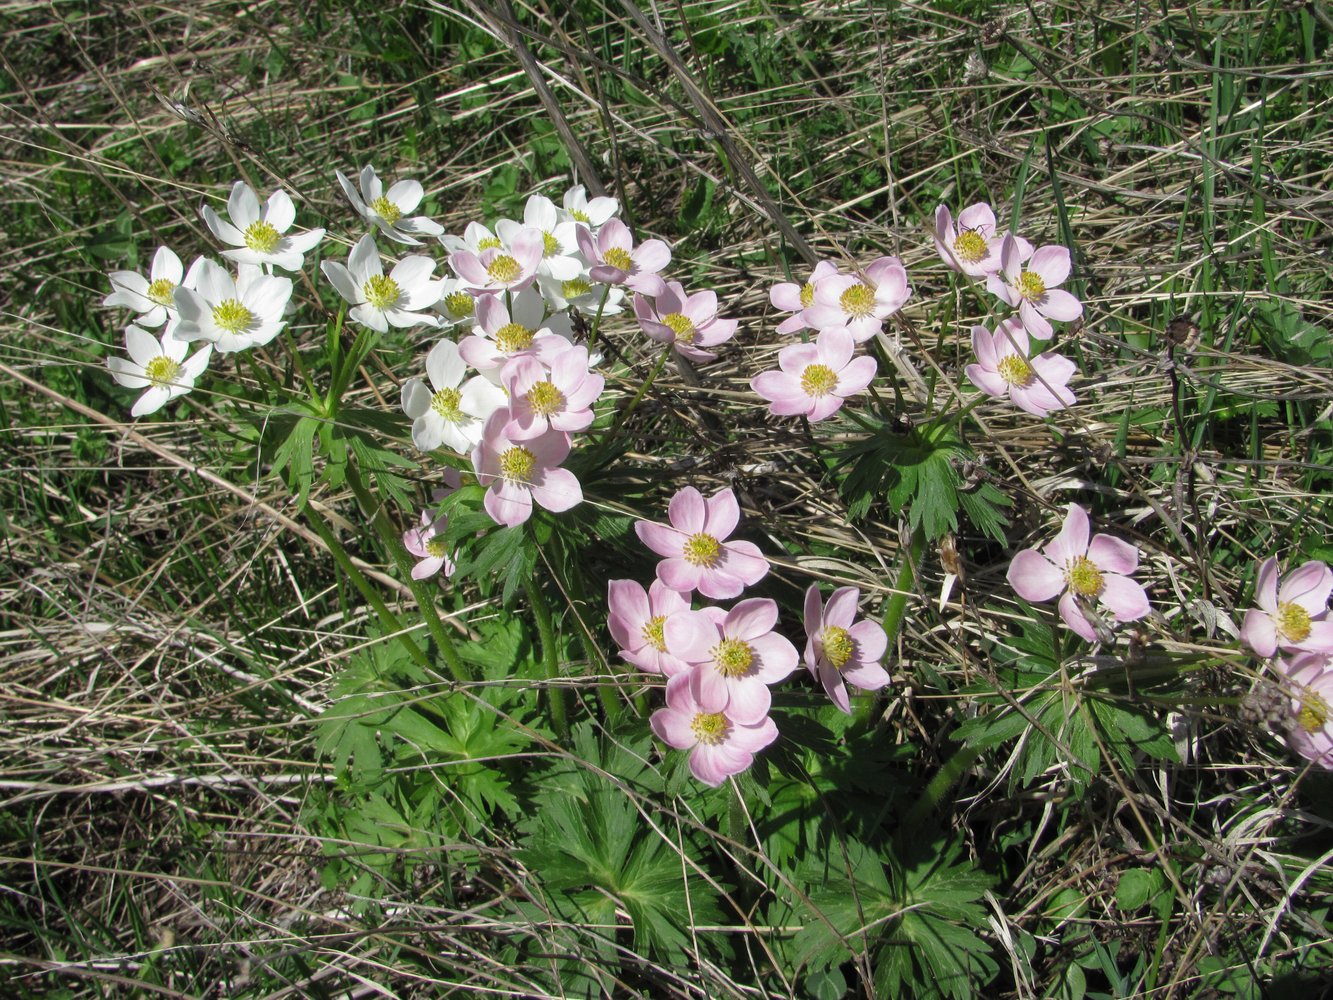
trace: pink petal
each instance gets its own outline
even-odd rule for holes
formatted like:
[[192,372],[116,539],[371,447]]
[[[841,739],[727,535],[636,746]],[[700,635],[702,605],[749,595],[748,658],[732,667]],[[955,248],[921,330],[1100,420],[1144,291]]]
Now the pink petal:
[[1098,534],[1092,539],[1087,552],[1088,558],[1103,572],[1127,575],[1134,573],[1138,566],[1138,549],[1126,541],[1104,534]]
[[1087,642],[1096,642],[1096,632],[1094,627],[1083,611],[1077,604],[1072,592],[1066,592],[1059,601],[1058,608],[1060,616],[1067,626]]
[[668,515],[671,526],[689,535],[705,531],[707,508],[703,497],[697,489],[687,486],[678,491],[669,502]]
[[727,613],[722,632],[727,638],[749,640],[771,632],[778,622],[779,613],[776,602],[770,599],[752,598],[739,602]]
[[1273,656],[1277,648],[1277,635],[1275,623],[1268,613],[1255,609],[1251,609],[1246,612],[1240,634],[1241,641],[1251,649],[1256,655],[1266,658]]
[[652,714],[650,725],[656,735],[664,742],[677,749],[688,749],[698,743],[692,729],[693,715],[667,708],[662,708]]
[[878,690],[888,685],[892,679],[881,665],[875,662],[868,662],[846,667],[842,673],[844,681],[860,689],[869,691]]
[[752,586],[769,573],[770,565],[756,545],[747,541],[733,541],[722,545],[721,558],[717,568],[740,579],[745,586]]
[[662,560],[656,567],[656,576],[665,586],[682,594],[686,594],[700,587],[704,572],[701,567],[689,564],[682,558],[674,557]]
[[851,714],[850,700],[842,676],[838,670],[828,663],[823,663],[819,669],[819,679],[826,693],[837,707],[846,714]]
[[1063,289],[1051,288],[1046,291],[1040,310],[1045,315],[1052,319],[1063,322],[1071,322],[1083,314],[1083,305],[1079,299]]
[[707,512],[702,530],[719,541],[723,541],[729,537],[737,526],[740,514],[739,505],[734,493],[730,488],[725,488],[706,500]]
[[1104,588],[1100,596],[1101,603],[1121,622],[1137,620],[1147,615],[1150,610],[1150,605],[1144,588],[1132,579],[1112,572],[1103,575]]
[[877,622],[864,620],[850,627],[848,631],[849,637],[855,642],[857,660],[864,666],[880,660],[887,650],[888,640],[887,634]]
[[1295,603],[1313,616],[1325,612],[1330,592],[1333,591],[1333,574],[1323,562],[1311,560],[1286,575],[1279,590],[1278,603]]
[[[765,683],[758,678],[747,678],[734,679],[730,684],[729,702],[724,712],[730,720],[738,724],[747,726],[758,725],[768,713],[771,707],[771,694]],[[707,668],[700,668],[701,673],[717,673]]]
[[773,684],[785,679],[799,666],[800,657],[794,645],[786,638],[774,632],[770,632],[764,635],[753,638],[749,642],[758,662],[754,665],[755,676],[765,684]]
[[855,587],[842,587],[834,591],[825,607],[822,620],[823,626],[834,626],[846,629],[850,628],[856,617],[859,599],[859,589]]
[[1278,601],[1278,567],[1276,558],[1271,557],[1262,562],[1257,572],[1256,593],[1256,602],[1264,611],[1272,613],[1276,612]]
[[635,531],[640,540],[653,552],[662,557],[675,557],[681,555],[687,536],[674,528],[654,522],[639,521],[634,524]]
[[712,650],[719,641],[718,627],[701,611],[682,610],[669,615],[664,623],[664,638],[668,649],[671,654],[689,663],[709,663],[712,659]]
[[1079,505],[1071,503],[1068,507],[1066,517],[1060,532],[1042,551],[1053,562],[1063,567],[1073,559],[1085,556],[1088,550],[1090,529],[1087,512]]
[[1050,600],[1065,590],[1064,571],[1034,549],[1026,549],[1016,554],[1007,571],[1007,580],[1017,595],[1028,602],[1042,602]]
[[1038,273],[1048,289],[1061,284],[1068,278],[1071,268],[1071,256],[1068,248],[1052,245],[1041,247],[1034,252],[1028,263],[1028,269]]

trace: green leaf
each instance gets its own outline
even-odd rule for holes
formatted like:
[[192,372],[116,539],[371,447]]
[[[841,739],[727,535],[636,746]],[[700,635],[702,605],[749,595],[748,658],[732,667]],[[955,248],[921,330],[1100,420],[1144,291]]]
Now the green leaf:
[[1163,887],[1163,879],[1159,871],[1144,869],[1130,869],[1122,873],[1118,882],[1115,893],[1117,907],[1123,912],[1131,913],[1144,907]]

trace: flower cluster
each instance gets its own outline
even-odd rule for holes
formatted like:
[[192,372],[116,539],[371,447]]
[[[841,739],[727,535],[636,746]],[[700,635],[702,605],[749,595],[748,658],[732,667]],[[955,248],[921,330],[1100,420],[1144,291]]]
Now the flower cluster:
[[[655,733],[671,747],[690,751],[689,766],[696,779],[713,786],[749,767],[755,754],[777,739],[778,729],[770,717],[770,686],[787,678],[801,661],[794,644],[777,632],[778,606],[769,598],[742,598],[729,609],[712,606],[692,609],[692,593],[714,600],[736,598],[767,575],[770,563],[753,543],[730,539],[739,523],[739,504],[730,488],[705,498],[694,487],[684,487],[668,503],[668,524],[640,521],[635,528],[640,540],[659,557],[655,580],[647,590],[632,580],[615,580],[609,584],[609,628],[625,660],[646,672],[667,675],[666,707],[655,712],[650,723]],[[845,683],[865,689],[879,689],[890,680],[878,663],[888,645],[884,631],[872,621],[853,622],[859,592],[843,587],[824,608],[816,585],[806,593],[806,665],[842,710],[851,711]]]
[[1241,641],[1260,657],[1271,658],[1290,693],[1288,743],[1295,752],[1323,769],[1333,770],[1333,620],[1329,618],[1328,600],[1333,590],[1333,572],[1321,561],[1308,561],[1281,579],[1276,558],[1267,558],[1257,568],[1255,600],[1259,607],[1246,611],[1240,634]]
[[966,207],[955,221],[946,205],[937,207],[933,237],[938,255],[950,269],[979,281],[1004,305],[1015,311],[992,329],[978,324],[970,331],[977,362],[966,367],[965,374],[975,386],[991,397],[1008,398],[1014,405],[1038,417],[1074,404],[1075,398],[1067,383],[1077,370],[1072,362],[1051,351],[1032,355],[1029,342],[1049,340],[1054,332],[1050,320],[1069,322],[1082,316],[1082,303],[1061,287],[1071,272],[1071,255],[1067,248],[1055,245],[1037,248],[1014,232],[1000,233],[992,207],[982,202]]
[[[273,275],[274,269],[297,271],[304,265],[304,255],[323,239],[324,229],[290,232],[296,211],[289,195],[279,188],[262,205],[249,185],[239,181],[232,187],[225,220],[207,205],[199,210],[211,233],[228,248],[221,255],[237,267],[234,273],[211,259],[199,257],[185,270],[179,256],[167,246],[157,248],[147,276],[131,271],[115,271],[108,275],[113,289],[101,304],[130,308],[138,317],[124,329],[129,361],[113,356],[106,361],[116,381],[127,387],[145,390],[130,410],[135,417],[151,414],[171,399],[190,392],[215,350],[221,354],[238,352],[269,343],[287,325],[284,317],[292,292],[291,278]],[[204,341],[204,347],[187,358],[189,342]],[[153,337],[144,330],[163,327],[161,337]]]

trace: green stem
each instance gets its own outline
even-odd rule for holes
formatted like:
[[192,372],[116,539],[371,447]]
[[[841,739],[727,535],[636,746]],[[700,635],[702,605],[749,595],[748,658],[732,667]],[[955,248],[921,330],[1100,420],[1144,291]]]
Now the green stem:
[[313,529],[319,536],[341,570],[353,584],[374,611],[387,636],[394,637],[419,666],[432,670],[432,664],[424,651],[411,639],[405,626],[390,610],[380,596],[377,590],[352,561],[321,514],[308,504],[306,514]]
[[931,780],[920,798],[915,802],[902,821],[902,829],[910,830],[920,827],[936,809],[953,786],[981,755],[982,749],[965,746],[944,763]]
[[472,680],[460,657],[435,605],[433,596],[423,582],[411,579],[412,559],[402,542],[400,534],[390,522],[384,510],[367,488],[354,463],[348,462],[346,469],[347,481],[353,492],[363,513],[371,522],[411,590],[433,639],[451,675],[461,683]]
[[590,357],[599,332],[604,309],[608,301],[612,285],[607,284],[604,288],[598,307],[597,311],[589,332],[586,344]]
[[[887,602],[882,621],[888,640],[888,651],[893,650],[906,613],[908,599],[916,590],[916,568],[923,555],[926,541],[924,531],[920,527],[914,531],[907,550],[903,554],[903,558],[894,587],[894,591]],[[867,697],[860,700],[855,713],[859,723],[867,723],[876,703],[874,697]]]
[[543,668],[546,678],[552,682],[548,689],[550,710],[553,727],[559,736],[566,737],[569,731],[568,722],[567,691],[553,682],[559,678],[558,648],[550,610],[539,583],[530,578],[524,581],[525,592],[538,628]]
[[660,373],[672,349],[669,345],[663,350],[649,376],[641,386],[626,408],[620,412],[612,429],[612,434],[607,436],[613,436],[614,432],[628,420]]

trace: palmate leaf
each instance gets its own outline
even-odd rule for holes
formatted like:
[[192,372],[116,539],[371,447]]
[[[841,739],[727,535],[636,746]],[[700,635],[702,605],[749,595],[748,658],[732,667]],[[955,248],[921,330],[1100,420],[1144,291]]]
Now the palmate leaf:
[[688,880],[678,851],[648,824],[626,791],[599,772],[605,772],[646,793],[660,784],[645,763],[651,742],[645,738],[624,745],[598,738],[588,723],[574,729],[575,755],[599,768],[565,769],[544,774],[519,857],[539,880],[552,905],[572,918],[592,924],[607,924],[607,899],[629,914],[637,948],[665,960],[685,962],[690,917],[697,923],[718,923],[720,915],[711,886],[699,879]]

